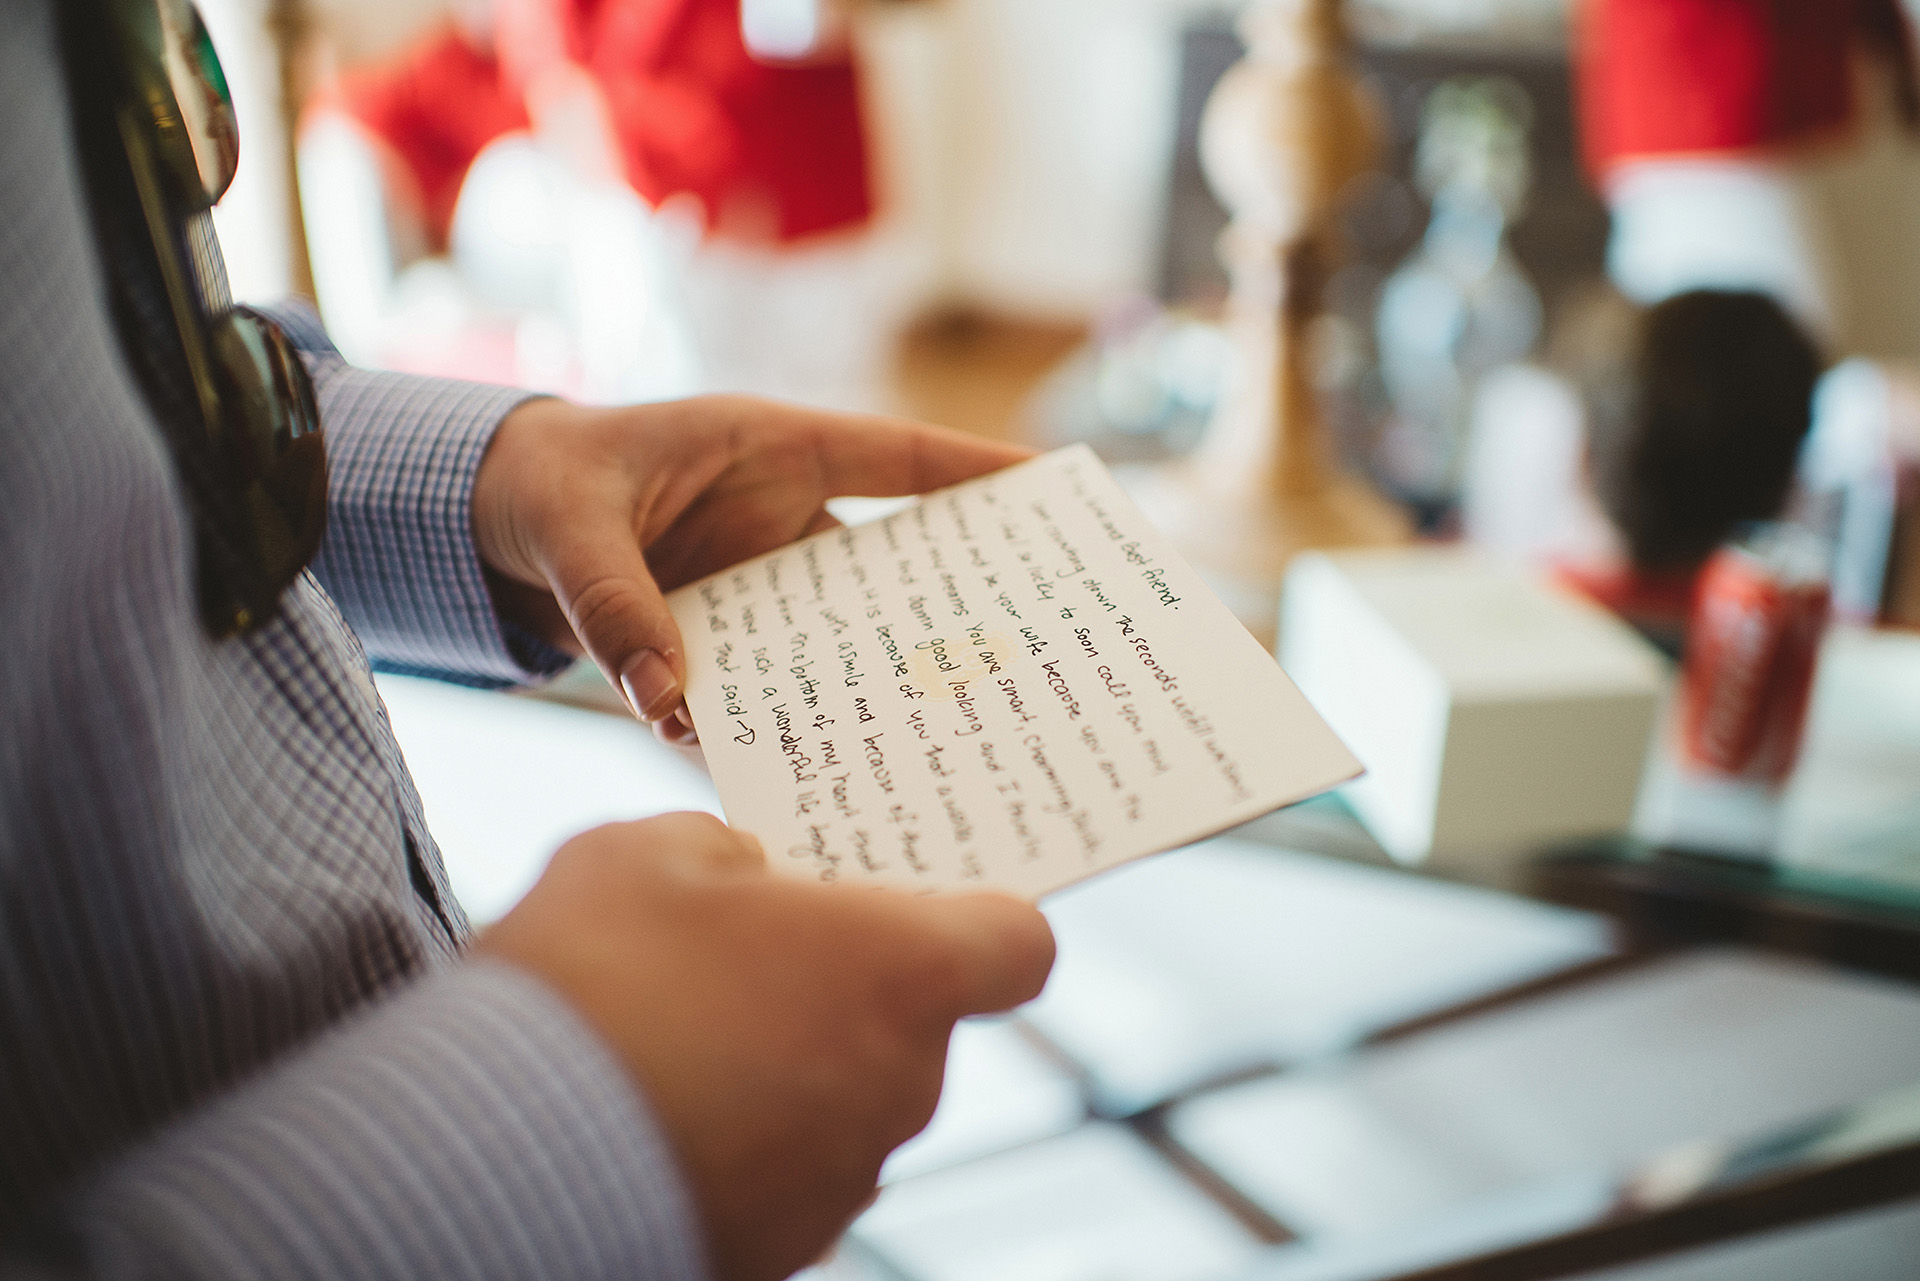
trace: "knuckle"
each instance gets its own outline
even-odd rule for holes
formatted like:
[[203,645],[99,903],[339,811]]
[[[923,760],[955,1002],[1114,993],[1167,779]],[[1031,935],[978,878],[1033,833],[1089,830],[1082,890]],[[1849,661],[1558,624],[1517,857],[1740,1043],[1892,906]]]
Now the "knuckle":
[[649,610],[650,601],[639,585],[632,579],[618,574],[606,574],[586,581],[570,591],[567,606],[569,620],[577,632],[584,636],[598,629],[607,619],[617,620],[625,615]]
[[659,825],[656,837],[663,844],[671,844],[683,853],[696,859],[698,867],[708,872],[752,871],[764,867],[764,855],[756,838],[731,828],[716,816],[705,812],[689,811],[661,816],[648,822]]
[[758,838],[749,833],[738,831],[728,828],[727,832],[731,839],[731,860],[734,865],[747,870],[759,870],[766,868],[766,857],[764,847]]

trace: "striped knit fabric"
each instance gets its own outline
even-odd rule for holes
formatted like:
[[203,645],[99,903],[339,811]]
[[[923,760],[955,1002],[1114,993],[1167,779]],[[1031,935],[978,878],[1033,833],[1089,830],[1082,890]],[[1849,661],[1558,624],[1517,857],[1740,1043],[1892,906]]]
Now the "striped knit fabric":
[[459,961],[467,935],[349,619],[381,660],[491,683],[523,679],[550,656],[511,647],[490,607],[467,530],[469,486],[489,433],[518,397],[512,392],[354,371],[329,354],[310,322],[290,317],[314,355],[339,495],[318,573],[295,584],[280,619],[247,639],[210,643],[193,606],[190,535],[163,442],[123,366],[81,195],[48,0],[0,3],[0,398],[0,1276],[628,1278],[692,1281],[704,1273],[689,1200],[645,1103],[600,1041],[552,992],[514,969]]

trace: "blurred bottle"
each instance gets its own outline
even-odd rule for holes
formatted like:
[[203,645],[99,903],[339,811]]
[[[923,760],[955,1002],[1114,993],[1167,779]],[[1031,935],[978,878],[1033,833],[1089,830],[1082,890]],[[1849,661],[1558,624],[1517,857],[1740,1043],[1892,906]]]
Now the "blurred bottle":
[[1485,373],[1528,354],[1541,328],[1541,301],[1505,242],[1509,226],[1522,209],[1530,180],[1527,141],[1532,106],[1524,91],[1510,79],[1459,77],[1440,84],[1426,100],[1417,158],[1417,178],[1433,209],[1423,242],[1390,276],[1383,289],[1376,325],[1381,370],[1393,407],[1374,460],[1382,482],[1436,519],[1452,507],[1460,485],[1461,451],[1476,385]]
[[1653,836],[1663,844],[1754,858],[1768,858],[1777,852],[1783,796],[1801,750],[1820,647],[1831,614],[1830,543],[1801,524],[1777,522],[1751,526],[1709,559],[1700,579],[1675,708],[1672,782]]
[[1854,624],[1920,627],[1920,485],[1920,372],[1903,363],[1855,358],[1827,372],[1816,395],[1813,425],[1800,455],[1797,482],[1801,505],[1834,542],[1833,607],[1836,619]]
[[1759,526],[1718,552],[1708,563],[1701,581],[1684,671],[1681,699],[1681,741],[1686,762],[1696,769],[1777,788],[1786,782],[1798,757],[1819,646],[1831,610],[1826,543],[1790,523]]

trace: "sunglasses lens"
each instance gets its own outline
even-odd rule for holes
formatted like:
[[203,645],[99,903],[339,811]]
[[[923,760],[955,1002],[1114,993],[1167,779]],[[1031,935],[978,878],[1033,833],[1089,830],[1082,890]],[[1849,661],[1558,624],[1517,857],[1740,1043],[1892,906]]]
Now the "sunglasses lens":
[[163,51],[168,77],[179,107],[200,183],[210,204],[219,200],[230,187],[238,168],[238,125],[227,80],[209,34],[197,10],[185,0],[160,0]]
[[224,388],[246,420],[247,447],[264,462],[279,455],[297,440],[319,430],[315,396],[309,376],[298,355],[277,325],[260,313],[245,306],[236,306],[212,326],[213,341],[228,385]]
[[300,358],[279,328],[263,316],[241,306],[211,326],[211,346],[218,369],[232,467],[241,475],[244,508],[272,597],[256,603],[254,611],[262,619],[272,612],[273,602],[316,553],[326,522],[327,465],[314,389]]

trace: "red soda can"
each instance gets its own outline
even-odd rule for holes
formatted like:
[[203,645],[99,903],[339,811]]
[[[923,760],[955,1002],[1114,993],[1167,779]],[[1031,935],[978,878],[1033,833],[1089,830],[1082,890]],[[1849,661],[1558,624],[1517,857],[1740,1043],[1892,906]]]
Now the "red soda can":
[[1718,551],[1703,569],[1689,629],[1680,700],[1680,746],[1686,761],[1708,773],[1777,786],[1787,779],[1799,754],[1820,644],[1829,617],[1830,595],[1825,542],[1803,529],[1786,525],[1764,525]]

